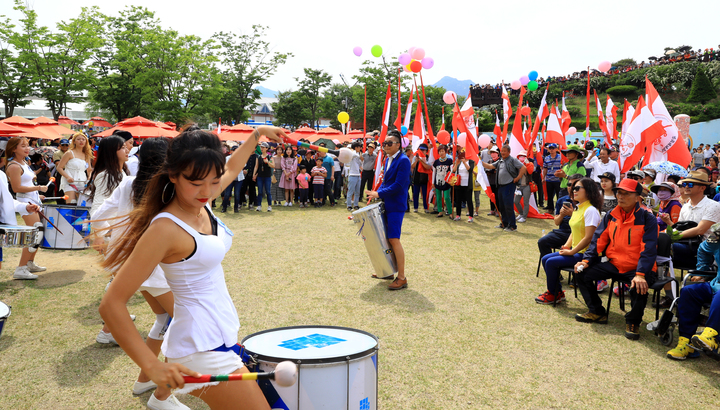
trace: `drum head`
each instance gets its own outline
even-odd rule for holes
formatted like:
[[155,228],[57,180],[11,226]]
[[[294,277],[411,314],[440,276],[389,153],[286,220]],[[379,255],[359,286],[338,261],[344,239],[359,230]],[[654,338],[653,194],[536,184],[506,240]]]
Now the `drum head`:
[[10,314],[10,310],[9,306],[2,302],[0,302],[0,318],[5,318],[9,316]]
[[246,337],[241,341],[248,353],[263,361],[278,362],[283,360],[302,361],[302,363],[326,363],[358,358],[374,352],[377,348],[378,342],[377,338],[369,333],[354,329],[338,327],[320,326],[301,326],[273,329],[259,332]]
[[366,213],[376,208],[380,208],[383,204],[382,202],[378,202],[368,206],[363,207],[353,212],[350,214],[354,216]]

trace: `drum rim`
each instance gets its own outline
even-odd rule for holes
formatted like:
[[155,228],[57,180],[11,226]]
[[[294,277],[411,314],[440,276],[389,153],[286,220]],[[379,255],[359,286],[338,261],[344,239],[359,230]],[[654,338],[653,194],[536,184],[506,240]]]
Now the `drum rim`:
[[378,337],[368,332],[361,330],[347,327],[320,325],[302,325],[298,326],[291,326],[268,329],[245,336],[240,343],[244,346],[246,341],[253,337],[272,332],[286,330],[314,328],[352,331],[369,336],[376,341],[375,346],[369,349],[349,355],[340,356],[317,359],[297,359],[277,357],[254,352],[246,348],[246,352],[255,359],[267,362],[276,363],[288,360],[300,364],[319,364],[338,363],[350,361],[371,355],[379,350],[379,341]]
[[367,208],[372,208],[376,207],[381,208],[381,211],[384,211],[384,203],[385,202],[381,201],[380,202],[369,205],[367,205],[359,209],[352,212],[351,215],[355,215],[356,213],[358,214],[366,212],[371,210]]
[[1,315],[0,313],[0,321],[4,321],[6,319],[11,315],[11,306],[1,301],[0,302],[0,309],[3,305],[7,310],[7,315]]

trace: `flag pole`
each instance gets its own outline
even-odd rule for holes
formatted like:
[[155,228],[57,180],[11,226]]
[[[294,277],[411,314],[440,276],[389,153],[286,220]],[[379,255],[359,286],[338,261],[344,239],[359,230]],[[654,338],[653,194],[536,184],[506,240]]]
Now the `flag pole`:
[[367,104],[367,86],[365,83],[364,90],[364,107],[363,128],[363,152],[367,151],[366,150],[366,133],[367,135],[366,126]]

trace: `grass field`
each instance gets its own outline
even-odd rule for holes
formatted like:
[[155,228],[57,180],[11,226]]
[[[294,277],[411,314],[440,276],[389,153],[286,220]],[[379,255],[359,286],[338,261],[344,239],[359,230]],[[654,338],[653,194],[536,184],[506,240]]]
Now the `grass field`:
[[[472,225],[424,214],[406,214],[402,239],[407,255],[408,289],[389,293],[386,281],[371,280],[372,267],[361,239],[354,235],[358,230],[342,207],[304,210],[279,207],[273,213],[248,211],[219,215],[235,233],[233,247],[224,262],[228,287],[238,309],[241,325],[240,337],[262,330],[293,325],[334,325],[361,329],[379,337],[379,409],[579,408],[660,409],[704,407],[720,403],[720,364],[707,357],[679,363],[665,358],[666,348],[642,324],[640,341],[625,340],[623,314],[614,300],[608,325],[578,324],[572,316],[587,309],[568,292],[569,302],[556,308],[536,304],[533,299],[545,290],[544,274],[534,277],[538,258],[536,243],[543,230],[551,230],[551,220],[530,220],[512,234],[499,231],[496,218],[481,216]],[[0,341],[0,371],[3,375],[0,409],[142,409],[150,393],[134,398],[130,390],[139,370],[119,348],[96,344],[95,337],[101,325],[97,310],[107,279],[93,251],[41,251],[36,261],[49,269],[36,281],[12,281],[11,276],[19,256],[18,250],[6,249],[0,284],[0,300],[13,307]],[[146,335],[155,318],[142,298],[136,295],[128,305],[140,333]],[[202,402],[188,395],[180,399],[192,408],[207,409]],[[645,321],[654,321],[654,311],[647,307]],[[483,197],[482,216],[488,211],[487,198]]]

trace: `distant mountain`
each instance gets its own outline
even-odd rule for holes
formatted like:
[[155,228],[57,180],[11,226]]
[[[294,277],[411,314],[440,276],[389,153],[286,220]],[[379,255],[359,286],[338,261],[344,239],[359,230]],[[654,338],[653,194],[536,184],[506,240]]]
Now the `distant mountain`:
[[276,97],[278,93],[279,92],[260,86],[255,87],[255,89],[258,89],[261,93],[261,97],[268,98],[278,98]]
[[449,91],[452,91],[459,95],[467,96],[469,92],[469,87],[475,83],[470,80],[458,80],[451,77],[445,76],[440,80],[432,85],[438,87],[442,87]]

